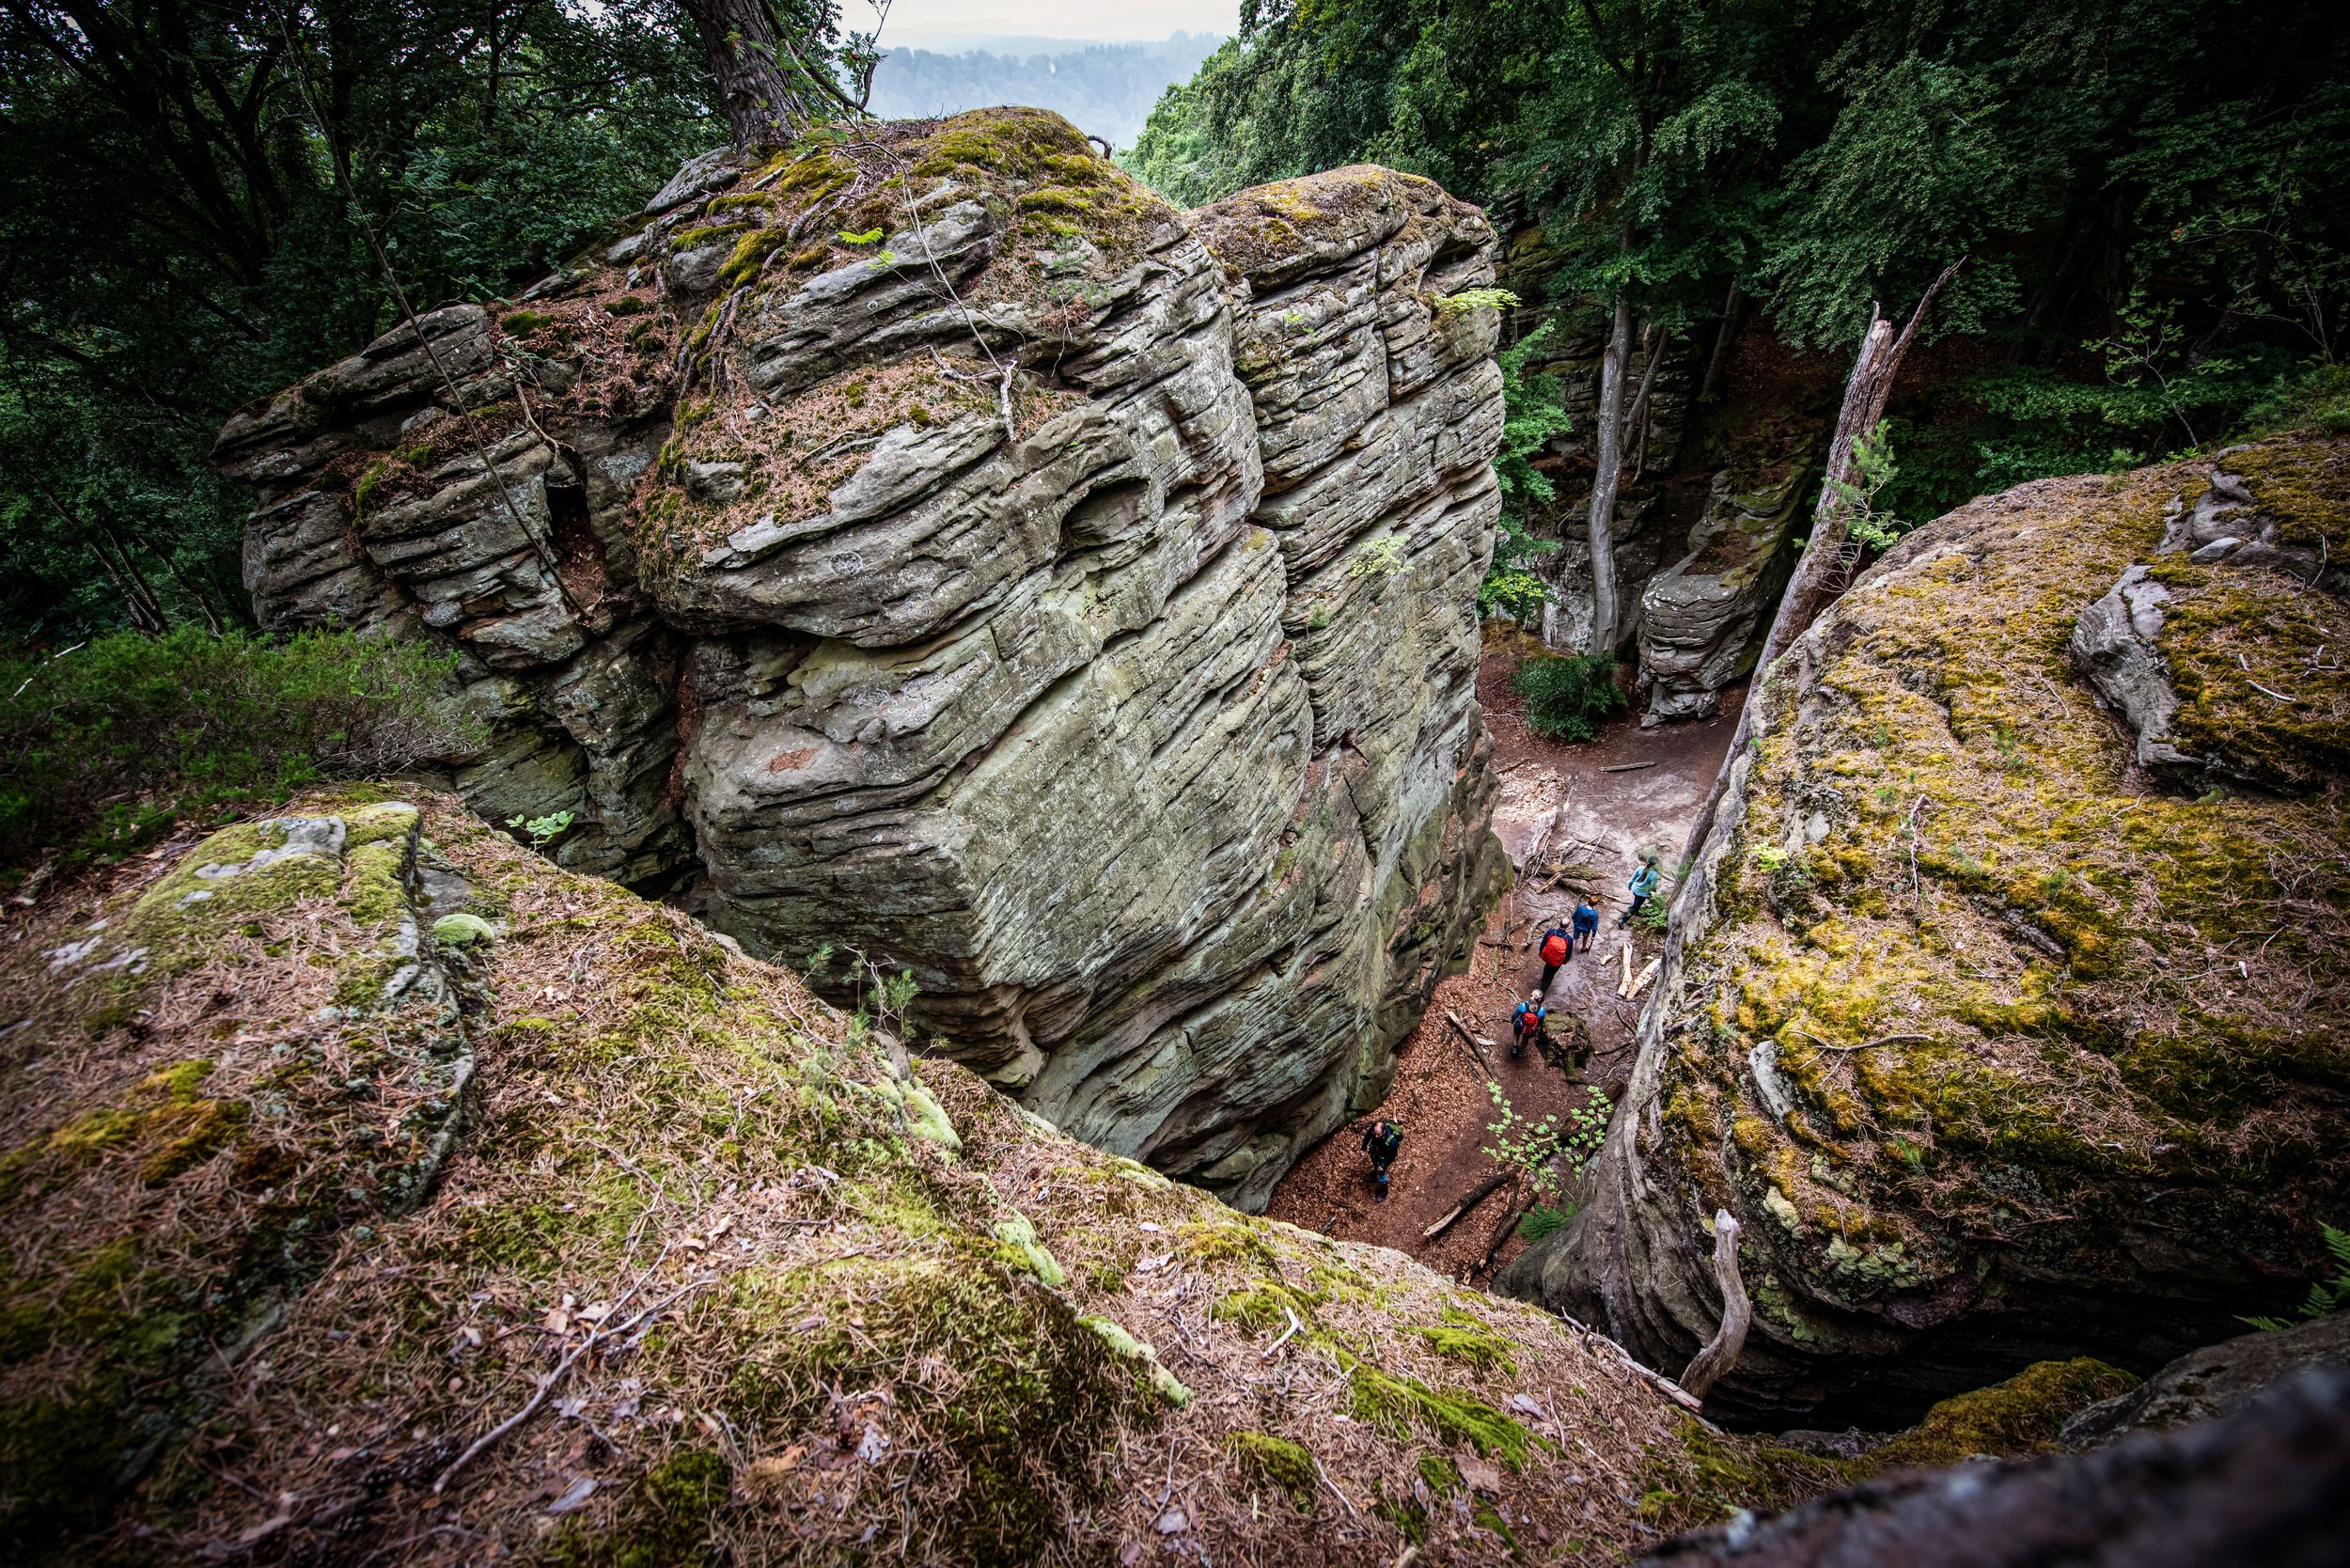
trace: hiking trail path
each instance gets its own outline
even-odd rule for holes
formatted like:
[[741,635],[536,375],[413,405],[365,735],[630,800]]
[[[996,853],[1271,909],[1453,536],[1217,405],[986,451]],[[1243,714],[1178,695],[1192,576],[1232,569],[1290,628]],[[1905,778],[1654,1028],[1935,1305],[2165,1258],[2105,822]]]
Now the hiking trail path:
[[[1466,971],[1443,980],[1426,1014],[1401,1050],[1396,1076],[1378,1109],[1350,1120],[1307,1155],[1277,1186],[1266,1214],[1336,1237],[1394,1247],[1465,1282],[1481,1284],[1491,1276],[1474,1267],[1528,1196],[1506,1184],[1436,1238],[1423,1242],[1421,1232],[1498,1168],[1483,1151],[1498,1111],[1467,1046],[1446,1020],[1449,1010],[1487,1043],[1481,1056],[1518,1114],[1532,1121],[1587,1104],[1592,1084],[1615,1092],[1630,1073],[1633,1030],[1642,997],[1619,999],[1626,884],[1641,852],[1656,852],[1668,874],[1677,869],[1684,840],[1731,741],[1744,688],[1724,692],[1722,715],[1642,730],[1628,713],[1612,718],[1590,743],[1548,742],[1528,730],[1511,677],[1531,640],[1489,638],[1478,675],[1503,785],[1493,824],[1519,872],[1519,886],[1490,912]],[[1565,924],[1583,886],[1602,916],[1598,939],[1561,968],[1549,992],[1552,1061],[1533,1050],[1515,1061],[1508,1054],[1511,1011],[1540,980],[1541,964],[1530,943],[1554,922]],[[1405,1132],[1386,1203],[1375,1201],[1361,1144],[1364,1129],[1384,1115]],[[1588,880],[1562,877],[1555,888],[1528,889],[1527,856],[1563,803],[1544,859],[1590,865]],[[1661,936],[1633,930],[1635,976],[1662,948]],[[1496,1269],[1528,1245],[1512,1234],[1495,1256]]]

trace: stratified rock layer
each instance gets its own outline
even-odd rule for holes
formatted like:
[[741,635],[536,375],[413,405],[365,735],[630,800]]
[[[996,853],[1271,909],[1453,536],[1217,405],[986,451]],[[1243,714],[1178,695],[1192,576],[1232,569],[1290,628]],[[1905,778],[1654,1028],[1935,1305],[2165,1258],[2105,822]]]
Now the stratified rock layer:
[[760,166],[697,159],[655,199],[640,230],[531,290],[515,310],[445,309],[236,418],[221,439],[223,465],[260,488],[246,572],[265,625],[365,627],[447,640],[495,741],[458,774],[467,798],[493,819],[572,812],[563,863],[635,881],[698,869],[697,906],[756,951],[799,957],[822,947],[915,975],[924,1033],[1073,1133],[1259,1204],[1297,1153],[1384,1087],[1393,1047],[1462,946],[1502,864],[1487,825],[1494,788],[1475,691],[1475,590],[1491,550],[1501,404],[1493,313],[1444,302],[1492,281],[1492,233],[1481,215],[1419,179],[1363,166],[1263,188],[1178,216],[1042,112],[990,111],[786,153]]
[[[1678,1369],[1718,1320],[1704,1217],[1725,1205],[1738,1217],[1755,1321],[1738,1369],[1713,1397],[1728,1409],[1827,1409],[1866,1424],[1899,1425],[1929,1400],[2041,1359],[2092,1355],[2140,1372],[2235,1329],[2235,1314],[2284,1308],[2322,1256],[2315,1223],[2350,1204],[2350,1158],[2339,1132],[2350,1105],[2350,799],[2343,781],[2350,695],[2336,651],[2350,644],[2342,577],[2295,555],[2350,519],[2350,453],[2342,443],[2283,436],[2206,464],[2040,483],[1971,504],[1904,540],[1775,666],[1761,695],[1755,746],[1731,761],[1729,795],[1686,876],[1631,1081],[1581,1215],[1504,1274],[1503,1287],[1595,1320],[1654,1368]],[[2093,651],[2110,645],[2115,585],[2159,586],[2163,615],[2123,619],[2170,694],[2162,732],[2198,763],[2182,777],[2140,746],[2142,713],[2100,711]],[[2214,494],[2242,491],[2266,556],[2197,560],[2174,537]],[[2212,790],[2212,777],[2263,780],[2258,792]]]

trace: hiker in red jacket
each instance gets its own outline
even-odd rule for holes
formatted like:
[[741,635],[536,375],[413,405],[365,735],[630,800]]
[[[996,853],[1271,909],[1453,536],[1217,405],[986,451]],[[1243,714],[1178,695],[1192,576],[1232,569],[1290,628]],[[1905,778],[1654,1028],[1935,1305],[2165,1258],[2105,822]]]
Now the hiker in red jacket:
[[1555,923],[1543,935],[1539,944],[1539,954],[1543,966],[1538,995],[1545,997],[1559,968],[1571,958],[1574,949],[1573,933],[1564,926]]
[[1543,1037],[1547,1012],[1543,991],[1537,990],[1529,993],[1528,999],[1517,1005],[1512,1014],[1511,1056],[1513,1059],[1522,1058],[1528,1046],[1539,1043]]

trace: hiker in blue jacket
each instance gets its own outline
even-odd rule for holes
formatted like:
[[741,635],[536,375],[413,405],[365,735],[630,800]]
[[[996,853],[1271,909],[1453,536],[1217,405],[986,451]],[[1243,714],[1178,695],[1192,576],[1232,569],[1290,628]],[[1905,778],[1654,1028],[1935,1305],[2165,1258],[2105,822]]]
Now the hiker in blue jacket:
[[1572,937],[1587,951],[1595,939],[1600,921],[1598,911],[1586,899],[1578,902],[1572,916]]
[[1656,855],[1648,855],[1627,883],[1632,896],[1630,906],[1619,921],[1619,928],[1627,927],[1638,915],[1649,899],[1655,895],[1662,881]]

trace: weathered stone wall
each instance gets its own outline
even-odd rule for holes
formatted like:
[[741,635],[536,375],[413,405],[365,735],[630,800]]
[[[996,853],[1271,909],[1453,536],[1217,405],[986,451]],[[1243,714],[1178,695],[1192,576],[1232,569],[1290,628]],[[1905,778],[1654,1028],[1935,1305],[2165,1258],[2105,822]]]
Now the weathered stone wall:
[[1492,280],[1493,234],[1481,215],[1423,180],[1363,166],[1255,190],[1185,216],[1165,208],[1049,114],[1001,110],[895,127],[744,166],[718,155],[686,166],[629,236],[536,287],[510,311],[453,306],[237,416],[219,460],[259,489],[246,571],[264,624],[369,627],[446,640],[494,739],[457,777],[485,815],[576,813],[558,859],[631,881],[686,874],[697,908],[755,950],[797,958],[825,944],[916,974],[924,1033],[1073,1133],[1258,1204],[1299,1152],[1383,1089],[1394,1047],[1465,941],[1503,866],[1487,824],[1495,787],[1475,695],[1475,590],[1491,552],[1500,404],[1493,315],[1439,303]]
[[[1725,1407],[1785,1412],[1826,1403],[1836,1418],[1895,1425],[1931,1400],[2037,1360],[2090,1354],[2142,1372],[2296,1297],[2323,1256],[2314,1223],[2350,1202],[2342,1119],[2350,1109],[2350,969],[2342,959],[2350,896],[2350,685],[2326,650],[2350,644],[2344,572],[2325,569],[2320,541],[2350,513],[2350,459],[2341,443],[2285,436],[2201,463],[2033,484],[1961,508],[1892,549],[1766,676],[1754,746],[1733,759],[1726,802],[1685,877],[1629,1086],[1576,1220],[1504,1271],[1501,1287],[1595,1321],[1656,1369],[1677,1370],[1719,1320],[1705,1219],[1722,1206],[1737,1216],[1755,1323],[1739,1367],[1713,1396]],[[2161,704],[2114,677],[2111,589],[2158,584],[2161,614],[2120,615],[2141,664],[2163,676]],[[2190,520],[2222,511],[2237,546],[2215,550]]]

